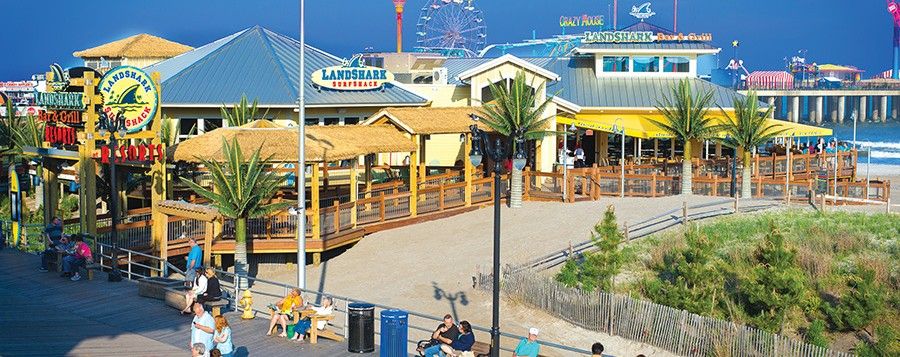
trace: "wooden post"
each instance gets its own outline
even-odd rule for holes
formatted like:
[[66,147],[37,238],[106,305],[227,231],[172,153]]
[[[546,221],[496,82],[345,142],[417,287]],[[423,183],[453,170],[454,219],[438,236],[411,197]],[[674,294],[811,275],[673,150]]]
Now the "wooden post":
[[652,175],[651,188],[651,197],[657,197],[657,173],[654,171]]
[[340,203],[337,199],[333,201],[334,215],[333,222],[335,233],[339,233],[340,231]]
[[439,192],[438,196],[439,202],[439,211],[443,211],[445,206],[444,199],[445,198],[444,185],[443,180],[439,185]]
[[380,220],[379,218],[380,223],[385,221],[385,196],[383,190],[380,194],[379,214]]
[[626,242],[630,242],[631,238],[629,234],[628,222],[626,220],[623,224],[623,231],[624,237]]
[[59,215],[57,214],[60,195],[60,188],[58,182],[58,173],[51,168],[44,166],[48,163],[52,163],[55,161],[46,159],[41,167],[41,171],[43,183],[43,190],[44,224],[49,224],[53,217]]
[[688,223],[688,206],[686,201],[683,201],[682,213],[683,217],[682,224],[685,225]]
[[523,200],[528,200],[530,196],[529,194],[531,185],[530,184],[530,177],[528,176],[532,175],[530,172],[528,167],[527,167],[522,171],[523,179]]
[[[410,152],[409,169],[409,178],[408,180],[410,196],[409,201],[409,211],[411,217],[417,217],[418,193],[418,185],[419,181],[418,176],[418,147],[417,150]],[[414,135],[414,141],[417,145],[421,142],[418,135]]]
[[[464,181],[465,183],[464,200],[466,207],[471,206],[472,202],[472,193],[473,167],[467,156],[471,150],[472,146],[471,133],[466,133],[464,141],[463,161],[464,165]],[[527,195],[527,184],[523,192],[523,200]],[[526,177],[525,171],[522,178]]]
[[209,267],[211,263],[210,257],[211,257],[212,244],[214,237],[214,230],[212,222],[205,222],[205,227],[203,249],[203,266]]
[[310,212],[312,212],[312,240],[321,240],[320,206],[320,182],[319,167],[320,163],[313,163],[312,166],[310,205],[311,205]]
[[[79,147],[79,175],[81,191],[79,195],[81,200],[80,213],[81,231],[96,237],[97,233],[96,226],[96,165],[92,155],[97,146],[94,137],[96,130],[95,126],[99,117],[95,109],[96,105],[104,103],[101,95],[95,95],[95,90],[99,79],[95,79],[93,72],[85,72],[84,77],[84,96],[86,107],[84,114],[84,122],[85,137],[84,144]],[[158,84],[158,74],[151,76]]]
[[351,160],[350,179],[350,202],[352,202],[352,209],[350,215],[351,226],[356,229],[357,223],[357,214],[358,186],[358,177],[359,159],[355,158]]
[[[366,188],[365,189],[365,194],[364,198],[368,199],[372,197],[372,180],[373,182],[372,167],[373,163],[369,155],[364,157],[365,183]],[[365,209],[368,212],[371,208],[371,204],[366,202]]]
[[[426,164],[426,144],[427,140],[425,135],[417,135],[418,142],[418,149],[417,156],[418,160],[416,161],[418,165],[418,174],[419,182],[424,182],[425,177],[428,175]],[[413,162],[412,157],[410,162]]]
[[[159,251],[157,254],[162,262],[167,261],[168,255],[168,222],[169,216],[161,213],[156,214],[161,218],[158,220],[154,220],[152,224],[156,227],[155,231],[158,232],[162,239],[159,243]],[[164,269],[165,271],[164,267],[160,267]]]
[[735,214],[738,213],[739,207],[739,194],[735,194],[734,201],[734,212]]

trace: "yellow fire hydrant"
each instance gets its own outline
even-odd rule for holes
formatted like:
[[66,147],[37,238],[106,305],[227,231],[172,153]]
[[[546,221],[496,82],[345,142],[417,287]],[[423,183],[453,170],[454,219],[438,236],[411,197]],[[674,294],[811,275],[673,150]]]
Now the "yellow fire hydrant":
[[253,299],[250,290],[244,290],[242,297],[239,301],[239,305],[240,304],[244,312],[241,316],[242,319],[251,319],[255,318],[252,308]]

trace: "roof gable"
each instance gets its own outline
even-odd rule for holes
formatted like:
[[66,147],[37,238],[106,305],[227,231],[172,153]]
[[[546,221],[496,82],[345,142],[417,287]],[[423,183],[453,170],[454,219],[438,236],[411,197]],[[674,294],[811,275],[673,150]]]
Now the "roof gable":
[[457,77],[461,80],[465,80],[494,68],[509,63],[528,70],[550,80],[556,80],[560,77],[555,73],[518,57],[508,54],[502,56],[480,64],[474,67],[459,73]]

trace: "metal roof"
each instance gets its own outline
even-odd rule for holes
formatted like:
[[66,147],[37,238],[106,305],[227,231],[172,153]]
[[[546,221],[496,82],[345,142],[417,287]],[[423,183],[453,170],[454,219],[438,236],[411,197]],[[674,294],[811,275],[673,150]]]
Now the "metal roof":
[[[680,80],[676,78],[596,77],[594,70],[594,56],[579,56],[566,58],[524,58],[524,60],[547,69],[559,75],[560,80],[548,83],[548,93],[554,93],[558,96],[581,107],[628,108],[654,108],[662,97],[671,95],[671,88]],[[713,94],[713,108],[720,106],[724,108],[733,108],[733,98],[743,96],[735,91],[698,78],[690,78],[693,90],[711,90]],[[459,73],[491,60],[483,58],[468,58],[464,59],[449,59],[443,64],[448,70],[448,78],[459,84],[455,79]],[[765,103],[760,102],[761,107],[768,107]]]
[[[299,81],[299,42],[286,36],[256,26],[231,35],[181,55],[145,68],[148,72],[156,71],[161,72],[163,105],[216,105],[235,103],[245,94],[251,99],[257,99],[261,106],[272,105],[296,105]],[[393,84],[386,84],[383,89],[367,91],[339,91],[309,87],[306,91],[306,103],[313,106],[348,105],[423,105],[428,101],[424,98]],[[342,64],[341,59],[321,50],[307,45],[305,75],[309,85],[312,71]]]

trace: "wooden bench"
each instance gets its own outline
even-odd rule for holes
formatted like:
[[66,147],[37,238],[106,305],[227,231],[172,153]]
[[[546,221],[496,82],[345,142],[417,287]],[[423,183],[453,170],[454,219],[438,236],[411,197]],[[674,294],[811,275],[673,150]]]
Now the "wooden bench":
[[[322,337],[333,340],[339,342],[345,341],[343,337],[338,335],[333,331],[328,328],[328,321],[332,321],[335,317],[332,315],[323,316],[317,315],[310,315],[311,328],[307,332],[309,335],[309,342],[316,345],[318,337]],[[317,328],[319,321],[326,321],[326,326],[321,330]]]
[[209,301],[203,303],[204,307],[209,307],[211,310],[213,316],[221,315],[221,307],[228,305],[228,301],[224,299],[220,298],[220,299]]

